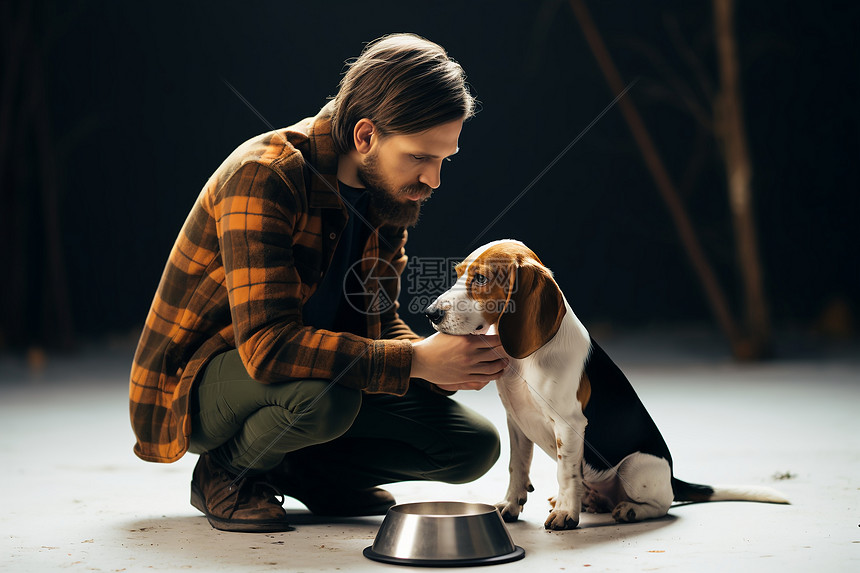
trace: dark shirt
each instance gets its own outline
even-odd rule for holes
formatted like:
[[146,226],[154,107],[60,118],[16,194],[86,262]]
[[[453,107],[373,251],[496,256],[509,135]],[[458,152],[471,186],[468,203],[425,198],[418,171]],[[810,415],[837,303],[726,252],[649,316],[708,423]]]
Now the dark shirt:
[[355,215],[356,211],[366,218],[370,198],[364,189],[356,189],[338,181],[338,189],[343,200],[351,205],[353,209],[348,208],[349,218],[333,254],[331,263],[318,288],[303,306],[302,312],[304,325],[336,332],[350,332],[362,336],[366,336],[366,315],[354,307],[358,299],[354,296],[347,300],[346,293],[360,292],[362,287],[359,283],[357,275],[349,271],[361,258],[371,230],[366,223]]

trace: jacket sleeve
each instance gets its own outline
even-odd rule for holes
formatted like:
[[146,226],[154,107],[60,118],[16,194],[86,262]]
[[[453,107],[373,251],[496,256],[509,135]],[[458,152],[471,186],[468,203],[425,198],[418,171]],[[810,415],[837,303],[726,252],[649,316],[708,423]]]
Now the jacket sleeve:
[[277,383],[294,379],[311,378],[333,380],[343,385],[376,393],[404,394],[408,388],[412,354],[411,342],[407,340],[374,340],[347,333],[340,333],[304,326],[302,320],[302,283],[293,258],[293,233],[299,210],[297,194],[277,173],[262,164],[250,162],[238,169],[223,185],[215,195],[212,206],[223,263],[237,348],[250,376],[263,383]]

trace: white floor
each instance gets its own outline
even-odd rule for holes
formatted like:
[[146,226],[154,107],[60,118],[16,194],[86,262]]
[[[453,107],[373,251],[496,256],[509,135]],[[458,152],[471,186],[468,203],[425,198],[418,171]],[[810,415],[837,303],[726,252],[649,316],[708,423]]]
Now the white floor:
[[[673,508],[667,518],[636,524],[617,525],[605,516],[585,516],[580,530],[548,533],[543,528],[548,496],[555,494],[555,464],[537,452],[532,478],[536,488],[519,523],[508,526],[513,540],[527,551],[525,560],[490,568],[495,571],[815,571],[860,571],[860,359],[850,347],[827,358],[809,356],[742,367],[696,339],[645,335],[604,339],[603,345],[632,380],[672,450],[677,475],[685,480],[716,484],[764,484],[779,489],[794,503],[790,506],[744,503],[697,504]],[[0,569],[17,572],[65,569],[80,571],[374,571],[399,569],[367,560],[360,552],[372,542],[382,518],[321,521],[307,514],[298,502],[286,500],[296,531],[279,534],[234,534],[215,531],[188,502],[190,472],[197,457],[191,455],[172,465],[145,464],[132,455],[126,398],[129,350],[101,349],[72,358],[50,358],[43,374],[34,377],[17,358],[0,358],[0,446],[3,510],[0,514]],[[506,486],[507,436],[502,457],[487,475],[470,485],[403,483],[389,487],[400,503],[423,500],[459,500],[492,503],[500,499]],[[493,387],[480,392],[461,392],[457,397],[504,427],[504,414]]]

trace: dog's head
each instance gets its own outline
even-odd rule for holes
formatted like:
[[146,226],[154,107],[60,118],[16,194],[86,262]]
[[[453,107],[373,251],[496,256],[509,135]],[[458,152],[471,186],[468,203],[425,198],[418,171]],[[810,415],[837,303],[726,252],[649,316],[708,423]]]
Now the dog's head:
[[490,243],[477,249],[455,268],[457,275],[457,282],[424,310],[437,332],[458,335],[485,333],[491,325],[496,325],[504,350],[513,358],[523,358],[533,353],[554,336],[560,326],[566,310],[563,297],[550,272],[532,251],[521,242],[512,240],[503,240]]

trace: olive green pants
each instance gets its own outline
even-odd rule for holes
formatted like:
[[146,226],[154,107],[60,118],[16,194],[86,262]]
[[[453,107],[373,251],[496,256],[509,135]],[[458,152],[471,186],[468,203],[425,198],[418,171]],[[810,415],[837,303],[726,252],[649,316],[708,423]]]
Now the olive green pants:
[[407,480],[424,480],[464,483],[477,479],[492,467],[500,453],[499,437],[495,428],[488,420],[454,400],[414,384],[404,396],[369,394],[323,380],[310,379],[263,385],[248,374],[236,349],[217,356],[209,363],[199,383],[192,392],[192,431],[190,452],[195,453],[209,452],[217,462],[240,472],[262,473],[279,466],[287,455],[291,463],[306,464],[360,488]]

